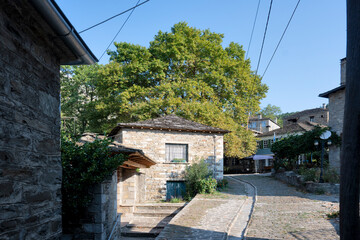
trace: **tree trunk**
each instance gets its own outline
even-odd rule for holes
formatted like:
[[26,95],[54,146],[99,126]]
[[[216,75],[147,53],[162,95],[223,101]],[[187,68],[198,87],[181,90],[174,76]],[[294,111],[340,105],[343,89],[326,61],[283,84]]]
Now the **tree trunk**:
[[343,240],[349,240],[360,239],[359,231],[360,227],[359,222],[359,182],[360,140],[360,13],[360,1],[356,0],[347,0],[347,51],[346,82],[345,112],[343,130],[341,158],[340,203],[340,238]]

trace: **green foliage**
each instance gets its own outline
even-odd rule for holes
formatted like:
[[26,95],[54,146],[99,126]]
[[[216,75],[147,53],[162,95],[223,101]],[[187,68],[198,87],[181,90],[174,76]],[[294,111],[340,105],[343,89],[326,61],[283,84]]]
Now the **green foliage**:
[[205,179],[201,179],[199,183],[199,193],[202,194],[212,194],[216,191],[217,183],[216,179],[212,178],[213,177],[209,177]]
[[[189,26],[182,22],[173,26],[170,32],[159,32],[155,37],[148,48],[128,43],[115,43],[116,50],[108,52],[110,56],[110,63],[103,66],[98,66],[95,74],[89,74],[90,79],[95,79],[93,86],[90,80],[90,85],[95,87],[96,98],[89,102],[89,97],[84,92],[78,93],[82,97],[77,101],[77,95],[64,98],[63,103],[74,98],[76,103],[83,102],[94,112],[89,115],[83,110],[81,104],[73,104],[64,108],[63,114],[77,116],[83,120],[83,129],[95,132],[102,132],[113,128],[116,122],[130,122],[149,119],[173,113],[190,120],[213,126],[231,130],[230,134],[225,134],[226,147],[225,152],[227,156],[245,157],[251,155],[256,149],[256,142],[252,133],[242,126],[246,126],[248,114],[259,111],[260,100],[265,97],[268,87],[261,83],[261,78],[251,71],[250,60],[245,58],[245,52],[239,44],[231,42],[226,48],[222,46],[223,35],[206,30],[200,30]],[[87,80],[81,78],[83,72],[76,68],[72,74],[81,76],[66,81],[84,80],[82,86],[86,86]],[[78,88],[66,84],[61,88],[65,92],[79,91]]]
[[183,202],[183,199],[179,198],[171,198],[169,202],[172,203],[179,203]]
[[[321,150],[319,146],[315,146],[314,143],[315,140],[319,141],[321,134],[330,128],[325,128],[315,127],[312,131],[308,131],[301,135],[291,135],[287,137],[277,141],[273,143],[271,147],[271,151],[275,154],[276,158],[274,164],[275,171],[280,167],[284,167],[290,170],[294,168],[296,161],[297,157],[301,154],[307,154],[313,152],[317,152]],[[340,137],[333,131],[330,139],[333,145],[340,145],[341,141]]]
[[95,184],[100,183],[112,174],[116,168],[124,162],[125,158],[123,154],[112,154],[108,146],[111,141],[97,139],[91,143],[85,143],[81,145],[75,142],[77,141],[63,135],[62,134],[61,145],[61,156],[63,172],[62,185],[62,210],[65,221],[79,218],[79,213],[91,202],[91,196],[89,193],[89,187]]
[[340,212],[338,211],[334,211],[336,212],[332,212],[327,214],[326,215],[328,219],[332,219],[339,218],[340,214],[339,216]]
[[221,190],[224,189],[228,186],[228,181],[226,179],[222,179],[223,180],[219,180],[217,183],[217,189]]
[[269,118],[273,120],[274,120],[282,113],[280,107],[278,107],[274,105],[268,104],[265,108],[261,109],[260,114],[265,118]]
[[303,176],[304,180],[304,181],[308,181],[317,182],[319,181],[320,173],[320,169],[318,168],[302,168],[301,170],[300,168],[298,173]]
[[[188,198],[192,198],[193,197],[197,194],[203,192],[203,188],[202,183],[201,181],[210,178],[211,174],[212,174],[204,160],[202,160],[198,163],[195,163],[187,167],[185,173],[186,189]],[[215,186],[216,188],[216,183]]]
[[323,176],[324,182],[333,183],[340,183],[340,176],[336,171],[335,169],[329,168],[331,169],[327,168],[324,171]]
[[[320,177],[320,168],[300,168],[298,172],[298,173],[304,177],[304,181],[307,181],[318,182]],[[330,168],[324,168],[323,171],[323,178],[324,182],[329,183],[339,183],[340,181],[340,177],[338,173],[334,169]]]

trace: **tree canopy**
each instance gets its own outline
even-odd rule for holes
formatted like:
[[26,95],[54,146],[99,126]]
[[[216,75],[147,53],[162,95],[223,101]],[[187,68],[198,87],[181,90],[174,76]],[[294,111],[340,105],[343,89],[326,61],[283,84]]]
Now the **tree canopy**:
[[[107,52],[110,56],[110,63],[103,66],[97,66],[95,74],[90,74],[86,81],[86,86],[95,86],[96,99],[92,101],[90,96],[85,97],[85,104],[91,108],[91,116],[85,116],[86,112],[81,108],[77,112],[83,114],[88,129],[99,131],[109,130],[118,122],[128,122],[148,119],[174,113],[187,119],[233,131],[225,136],[226,146],[226,155],[244,157],[252,154],[256,147],[256,143],[251,132],[246,130],[247,116],[251,113],[259,111],[260,100],[265,97],[267,86],[261,83],[261,78],[251,71],[249,59],[245,59],[245,52],[240,44],[232,42],[226,47],[222,46],[223,34],[214,33],[209,30],[201,30],[188,26],[184,21],[172,26],[171,32],[158,32],[148,48],[128,43],[115,43],[116,50]],[[75,75],[87,72],[86,67],[74,69]],[[63,94],[63,102],[72,102],[70,94]],[[82,89],[73,85],[69,88],[77,90]],[[72,114],[70,110],[64,109],[63,113]],[[73,104],[79,106],[84,107],[84,104]],[[80,78],[73,77],[72,82]]]

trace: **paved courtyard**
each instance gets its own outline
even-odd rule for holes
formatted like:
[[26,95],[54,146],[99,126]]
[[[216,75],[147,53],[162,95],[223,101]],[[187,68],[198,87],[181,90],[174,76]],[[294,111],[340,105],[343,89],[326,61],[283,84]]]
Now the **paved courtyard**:
[[[223,240],[221,239],[238,240],[243,239],[243,233],[248,240],[280,239],[324,239],[328,240],[339,239],[338,230],[340,225],[336,219],[328,219],[327,214],[334,212],[338,210],[338,196],[334,195],[315,195],[298,191],[293,187],[287,185],[267,175],[232,175],[225,178],[229,180],[229,188],[224,192],[213,196],[205,195],[199,195],[188,204],[170,223],[161,233],[157,238],[159,240],[175,240],[206,239]],[[248,226],[247,221],[251,210],[253,189],[250,184],[255,186],[257,190],[257,200]],[[245,181],[251,184],[243,183],[239,181]]]
[[337,231],[339,228],[339,224],[337,220],[333,220],[327,219],[327,214],[338,210],[338,196],[332,195],[317,195],[301,192],[269,176],[259,175],[235,175],[235,178],[247,181],[251,183],[257,187],[257,200],[251,220],[247,230],[246,239],[252,240],[259,239],[322,239],[330,240],[339,238]]

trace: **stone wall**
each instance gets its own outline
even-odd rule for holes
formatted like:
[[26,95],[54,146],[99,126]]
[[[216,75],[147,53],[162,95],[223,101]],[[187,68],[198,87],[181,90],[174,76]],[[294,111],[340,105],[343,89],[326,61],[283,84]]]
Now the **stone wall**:
[[[331,128],[331,130],[335,131],[338,135],[342,136],[343,122],[344,115],[345,99],[345,89],[343,89],[329,95],[329,108],[330,116],[329,125]],[[335,169],[339,172],[340,172],[340,147],[336,146],[331,146],[329,149],[329,161],[330,167],[334,168]]]
[[[166,194],[166,181],[184,180],[184,172],[187,165],[198,162],[202,159],[209,163],[209,168],[214,172],[214,176],[218,179],[223,179],[223,134],[201,133],[189,132],[167,131],[143,129],[121,129],[115,137],[116,140],[122,143],[126,146],[140,149],[149,157],[158,163],[148,169],[141,169],[141,171],[145,173],[146,195],[146,200],[156,200],[161,199],[165,200]],[[168,163],[165,159],[165,144],[168,143],[188,144],[188,163]]]
[[27,1],[9,1],[5,0],[0,2],[0,125],[0,239],[58,239],[61,234],[61,181],[62,175],[60,155],[60,126],[59,99],[60,91],[59,68],[59,50],[47,34],[51,31],[38,14],[32,8]]
[[69,225],[69,229],[63,229],[68,234],[64,234],[63,238],[64,240],[71,239],[81,239],[104,240],[108,240],[111,234],[111,239],[117,239],[120,235],[120,215],[117,214],[117,174],[115,171],[112,176],[105,180],[100,184],[98,184],[90,188],[89,191],[92,196],[92,201],[84,213],[84,215],[79,224],[72,228]]
[[297,174],[292,171],[288,171],[286,172],[282,172],[274,173],[274,177],[279,180],[286,183],[294,186],[302,190],[309,192],[320,194],[339,194],[340,188],[340,184],[332,183],[321,183],[309,182],[305,182],[302,176]]

